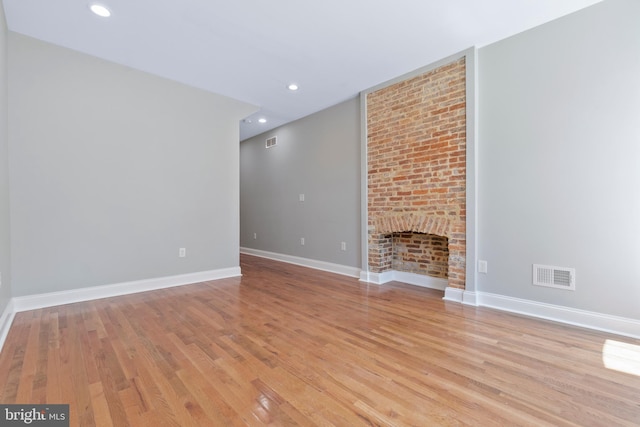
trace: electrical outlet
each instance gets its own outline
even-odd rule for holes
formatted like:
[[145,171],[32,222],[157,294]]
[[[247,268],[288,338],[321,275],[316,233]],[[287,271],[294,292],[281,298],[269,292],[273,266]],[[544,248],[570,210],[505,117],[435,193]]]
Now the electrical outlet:
[[483,260],[479,260],[478,263],[478,272],[483,273],[487,273],[488,266],[487,261]]
[[347,242],[341,242],[341,249],[342,251],[346,251],[347,250],[346,243]]
[[253,235],[253,239],[256,240],[257,240],[257,233],[254,232]]
[[186,248],[179,248],[179,257],[182,258],[186,257]]
[[305,200],[305,195],[301,193],[300,195],[299,193],[299,200],[300,202],[304,202]]
[[305,239],[303,236],[300,240],[300,244],[304,246],[305,244]]

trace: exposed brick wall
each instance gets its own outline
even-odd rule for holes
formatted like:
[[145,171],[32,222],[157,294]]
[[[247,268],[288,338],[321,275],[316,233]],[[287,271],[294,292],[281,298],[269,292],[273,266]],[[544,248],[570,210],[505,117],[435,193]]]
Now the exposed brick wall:
[[[373,272],[383,272],[396,267],[404,268],[402,262],[394,262],[392,233],[414,231],[448,238],[448,269],[446,276],[451,287],[464,288],[465,281],[466,159],[466,121],[465,62],[463,58],[447,65],[370,93],[366,97],[367,111],[369,270]],[[421,244],[422,254],[413,253],[414,258],[422,257],[423,271],[434,272],[443,268],[430,260],[433,250]]]
[[368,258],[370,270],[374,272],[384,272],[392,269],[393,251],[393,241],[392,234],[382,234],[380,233],[374,234],[369,233],[369,254]]

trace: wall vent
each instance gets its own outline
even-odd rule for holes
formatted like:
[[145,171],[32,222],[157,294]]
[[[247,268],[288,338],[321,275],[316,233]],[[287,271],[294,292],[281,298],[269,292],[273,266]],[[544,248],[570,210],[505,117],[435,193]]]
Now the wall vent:
[[569,290],[575,290],[575,269],[571,268],[559,267],[533,264],[533,285],[543,286]]
[[277,138],[278,137],[274,136],[273,137],[266,139],[266,143],[265,147],[268,148],[270,148],[276,145],[277,145]]

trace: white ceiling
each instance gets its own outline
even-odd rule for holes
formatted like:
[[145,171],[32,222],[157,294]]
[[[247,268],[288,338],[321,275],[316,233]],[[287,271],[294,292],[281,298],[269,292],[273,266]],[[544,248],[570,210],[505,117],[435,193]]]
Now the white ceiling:
[[[361,91],[436,61],[474,45],[480,47],[601,1],[593,0],[232,0],[101,0],[113,13],[109,19],[97,17],[88,10],[89,0],[4,0],[7,23],[10,30],[259,106],[261,110],[240,125],[242,140],[351,98]],[[300,90],[292,93],[286,89],[290,82],[299,83]],[[262,125],[256,120],[263,116],[269,121]]]

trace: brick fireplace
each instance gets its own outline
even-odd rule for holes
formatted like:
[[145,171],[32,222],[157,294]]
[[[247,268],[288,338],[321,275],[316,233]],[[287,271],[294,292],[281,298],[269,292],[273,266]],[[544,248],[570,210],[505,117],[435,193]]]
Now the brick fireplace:
[[451,288],[465,289],[466,243],[466,112],[465,57],[421,74],[381,88],[366,94],[367,158],[368,258],[369,273],[381,273],[397,270],[445,278]]

